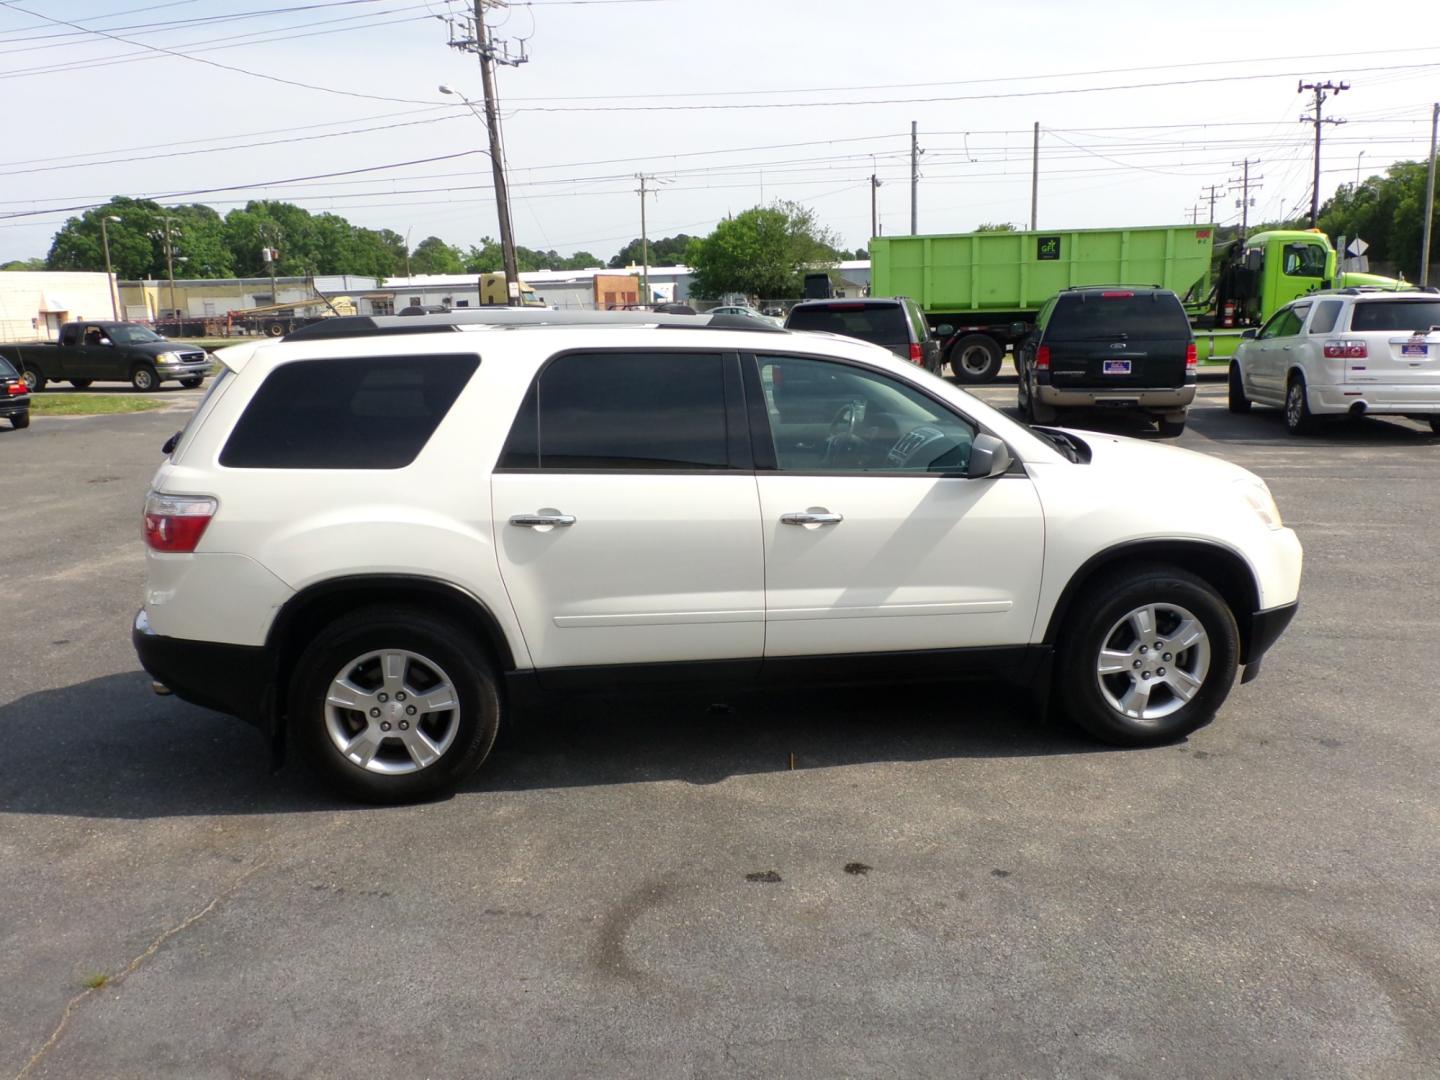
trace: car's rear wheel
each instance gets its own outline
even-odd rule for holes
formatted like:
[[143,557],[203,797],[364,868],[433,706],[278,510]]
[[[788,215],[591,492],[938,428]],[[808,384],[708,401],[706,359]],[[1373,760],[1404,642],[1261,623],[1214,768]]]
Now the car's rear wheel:
[[32,393],[37,393],[44,390],[48,382],[47,378],[40,369],[28,366],[21,368],[21,379]]
[[1173,567],[1156,565],[1104,577],[1077,600],[1060,649],[1057,674],[1058,698],[1074,721],[1097,738],[1117,745],[1138,746],[1162,744],[1183,737],[1212,719],[1232,688],[1239,661],[1239,637],[1234,615],[1215,589],[1199,577]]
[[974,384],[991,382],[998,375],[1003,358],[1003,349],[994,339],[982,334],[971,334],[960,339],[951,348],[948,355],[953,374],[961,383]]
[[1169,420],[1162,417],[1158,421],[1158,434],[1164,438],[1176,438],[1182,434],[1186,425],[1186,419],[1174,420]]
[[1252,403],[1245,393],[1242,374],[1238,362],[1231,362],[1228,372],[1228,408],[1231,413],[1240,414],[1249,413]]
[[158,385],[159,380],[155,368],[147,363],[137,364],[132,370],[131,375],[132,386],[138,391],[147,392],[154,390]]
[[85,389],[92,385],[93,380],[89,379],[71,379],[69,380],[73,388],[80,389]]
[[1284,413],[1287,430],[1293,435],[1304,435],[1313,433],[1317,425],[1316,420],[1309,408],[1305,381],[1303,376],[1297,373],[1291,377],[1286,394]]
[[297,743],[312,766],[328,781],[352,797],[381,804],[414,801],[452,790],[483,762],[494,742],[501,713],[497,677],[481,646],[460,627],[410,608],[374,608],[362,610],[331,624],[314,639],[298,661],[292,683],[289,718]]

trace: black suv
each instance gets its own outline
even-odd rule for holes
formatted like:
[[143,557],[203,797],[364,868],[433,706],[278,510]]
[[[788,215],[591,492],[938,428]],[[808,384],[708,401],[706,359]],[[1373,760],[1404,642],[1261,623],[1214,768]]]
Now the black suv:
[[941,362],[940,344],[932,335],[918,304],[907,297],[887,298],[835,299],[803,302],[792,308],[784,323],[786,329],[800,331],[823,331],[849,337],[879,345],[933,373],[938,373]]
[[8,418],[15,429],[28,428],[30,420],[30,403],[29,388],[16,369],[4,358],[0,356],[0,417]]
[[1142,412],[1157,418],[1161,436],[1176,437],[1183,431],[1196,390],[1196,350],[1191,325],[1180,301],[1173,292],[1154,286],[1089,286],[1066,289],[1043,304],[1032,332],[1016,346],[1019,413],[1035,423],[1056,423],[1062,408],[1108,408]]

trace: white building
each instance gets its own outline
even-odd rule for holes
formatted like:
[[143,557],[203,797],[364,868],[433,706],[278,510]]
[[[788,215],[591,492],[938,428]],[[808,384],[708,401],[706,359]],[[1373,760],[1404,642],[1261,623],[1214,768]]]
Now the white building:
[[64,323],[86,319],[112,320],[119,304],[113,278],[105,273],[78,272],[19,271],[0,273],[0,342],[21,342],[57,339],[60,326]]

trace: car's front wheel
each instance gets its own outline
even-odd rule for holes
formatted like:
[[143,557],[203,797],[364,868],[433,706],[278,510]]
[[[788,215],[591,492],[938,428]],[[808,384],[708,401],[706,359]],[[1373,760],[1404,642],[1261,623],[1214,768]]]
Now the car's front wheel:
[[378,804],[411,801],[450,791],[481,765],[494,743],[501,711],[497,677],[481,646],[459,626],[410,608],[376,608],[361,610],[330,625],[313,640],[296,665],[290,698],[289,723],[306,758],[323,777],[351,796]]
[[1236,414],[1244,414],[1249,412],[1252,404],[1245,392],[1242,373],[1238,362],[1232,361],[1228,370],[1228,384],[1227,405],[1230,412]]
[[132,370],[131,375],[132,386],[138,391],[145,392],[153,391],[157,386],[159,382],[157,373],[154,367],[147,363],[137,364]]
[[1057,676],[1058,701],[1074,720],[1098,739],[1118,745],[1137,746],[1161,744],[1185,736],[1213,718],[1232,688],[1239,661],[1239,637],[1234,615],[1217,591],[1201,578],[1173,567],[1157,565],[1104,577],[1078,600],[1060,648]]

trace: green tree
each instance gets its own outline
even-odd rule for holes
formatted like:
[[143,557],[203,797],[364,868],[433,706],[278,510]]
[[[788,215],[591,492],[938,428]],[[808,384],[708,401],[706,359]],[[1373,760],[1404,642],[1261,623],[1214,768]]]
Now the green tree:
[[604,262],[597,256],[587,251],[580,251],[560,260],[560,264],[554,269],[566,269],[571,270],[595,268],[605,266]]
[[224,219],[224,232],[236,271],[240,276],[259,276],[270,273],[272,269],[263,261],[262,248],[277,249],[281,255],[273,270],[280,276],[300,276],[308,273],[329,272],[316,265],[315,240],[311,215],[299,206],[279,201],[261,200],[248,203],[244,208],[230,211]]
[[866,248],[862,247],[856,249],[853,256],[854,260],[867,260],[870,258],[870,254]]
[[[674,236],[649,240],[649,266],[664,266],[682,264],[687,254],[690,242],[698,238],[682,233]],[[632,265],[641,265],[643,260],[642,241],[639,237],[624,246],[608,263],[610,269],[619,269]]]
[[[1423,229],[1426,164],[1422,162],[1400,162],[1389,167],[1384,176],[1373,176],[1360,185],[1344,185],[1321,209],[1317,224],[1328,236],[1362,237],[1369,245],[1368,255],[1371,259],[1391,263],[1412,278],[1418,272]],[[1432,231],[1440,220],[1438,215],[1432,222]]]
[[102,218],[117,218],[121,220],[107,222],[109,244],[114,272],[123,280],[165,276],[164,248],[158,240],[161,207],[153,201],[116,197],[103,206],[90,209],[79,216],[68,219],[55,235],[45,261],[48,270],[104,272],[105,264],[100,224]]
[[466,268],[460,252],[436,236],[430,236],[420,242],[412,251],[410,263],[412,272],[416,274],[459,274],[465,272]]
[[1013,223],[1003,222],[996,223],[986,222],[978,225],[975,230],[977,232],[1015,232],[1019,231],[1019,227]]
[[698,299],[716,298],[731,292],[770,298],[800,296],[803,272],[832,269],[836,261],[836,237],[817,223],[812,210],[791,202],[778,202],[768,207],[755,207],[720,223],[709,236],[689,242],[685,261],[694,273],[690,290]]
[[21,260],[12,260],[0,265],[0,271],[9,272],[43,271],[47,269],[46,259],[41,257]]

